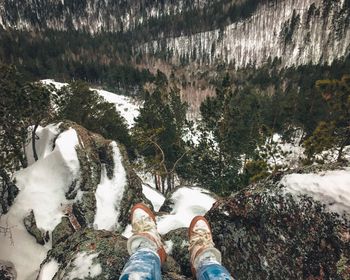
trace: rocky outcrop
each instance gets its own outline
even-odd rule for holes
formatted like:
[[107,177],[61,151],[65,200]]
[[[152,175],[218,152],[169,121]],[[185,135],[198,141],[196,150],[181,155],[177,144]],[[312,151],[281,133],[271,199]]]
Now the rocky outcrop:
[[69,122],[61,125],[62,131],[68,127],[72,127],[77,131],[79,139],[80,145],[77,149],[77,153],[80,165],[80,179],[73,183],[66,195],[67,199],[76,199],[71,207],[71,216],[77,218],[75,223],[79,227],[92,227],[94,222],[96,211],[96,191],[102,177],[102,167],[105,168],[106,174],[109,179],[112,179],[115,168],[125,169],[127,180],[120,203],[117,207],[119,212],[118,221],[118,229],[121,233],[128,223],[129,213],[133,205],[138,202],[144,202],[151,206],[151,203],[146,199],[142,193],[142,188],[141,181],[131,167],[124,147],[118,144],[118,148],[122,157],[121,166],[115,166],[113,151],[110,140],[106,140],[102,136],[90,132],[78,125]]
[[214,241],[223,256],[223,264],[239,279],[346,279],[350,269],[350,225],[346,221],[340,220],[337,214],[327,212],[321,204],[307,197],[300,197],[297,201],[290,195],[282,195],[273,183],[259,188],[251,187],[228,198],[217,201],[212,208],[206,215],[212,227]]
[[[65,240],[56,245],[49,253],[46,260],[42,263],[42,268],[53,259],[59,263],[59,268],[53,279],[62,279],[74,273],[74,271],[78,269],[78,263],[74,261],[85,256],[94,255],[91,259],[93,265],[102,269],[98,269],[99,274],[92,278],[95,279],[118,279],[123,267],[127,260],[128,256],[125,238],[118,234],[107,231],[98,231],[87,228],[75,233]],[[87,274],[85,279],[90,279]]]

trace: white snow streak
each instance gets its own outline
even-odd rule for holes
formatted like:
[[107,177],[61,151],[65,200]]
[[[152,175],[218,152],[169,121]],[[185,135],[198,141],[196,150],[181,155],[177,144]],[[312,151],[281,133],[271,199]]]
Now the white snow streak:
[[59,268],[59,264],[53,259],[49,262],[44,264],[38,277],[38,280],[52,280],[54,276],[57,272]]
[[161,206],[163,205],[165,198],[162,194],[155,189],[149,186],[150,185],[143,184],[142,187],[143,194],[147,197],[146,198],[150,200],[153,206],[155,211],[158,212]]
[[112,231],[118,228],[119,209],[125,188],[127,184],[126,172],[122,163],[121,153],[115,141],[111,143],[113,150],[114,168],[113,179],[108,179],[105,166],[102,166],[101,178],[100,183],[97,188],[95,195],[96,199],[96,213],[94,223],[94,229],[101,229],[110,230]]

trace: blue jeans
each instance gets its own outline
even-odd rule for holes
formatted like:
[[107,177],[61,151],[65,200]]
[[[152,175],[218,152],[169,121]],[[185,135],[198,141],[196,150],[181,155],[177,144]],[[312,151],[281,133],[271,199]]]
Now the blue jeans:
[[[137,279],[144,280],[161,280],[161,265],[160,260],[156,252],[155,252],[150,249],[140,249],[133,254],[125,265],[119,280]],[[229,273],[223,266],[216,263],[204,263],[197,271],[197,280],[207,280],[211,279],[220,280],[227,280],[231,279]]]

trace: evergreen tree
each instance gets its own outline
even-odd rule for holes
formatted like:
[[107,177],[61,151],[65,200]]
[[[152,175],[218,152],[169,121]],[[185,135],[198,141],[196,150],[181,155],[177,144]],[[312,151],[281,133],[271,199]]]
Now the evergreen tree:
[[350,145],[350,75],[343,75],[340,80],[319,80],[316,82],[316,86],[321,93],[328,106],[328,118],[320,123],[319,124],[311,136],[305,141],[304,145],[306,149],[305,152],[309,160],[312,161],[315,155],[325,150],[330,149],[334,144],[338,149],[338,155],[337,160],[342,162],[342,156],[345,145]]
[[106,138],[118,141],[126,146],[130,156],[134,157],[133,144],[125,119],[117,112],[114,104],[106,102],[97,92],[90,90],[87,84],[82,82],[75,82],[58,90],[56,94],[56,103],[58,106],[58,119],[68,119],[77,123],[94,132],[99,133]]
[[49,89],[40,83],[31,83],[24,79],[14,66],[0,65],[0,90],[1,94],[0,103],[0,144],[1,150],[0,165],[0,169],[6,169],[10,171],[19,167],[18,161],[22,167],[27,167],[27,161],[24,155],[24,149],[27,143],[28,129],[32,125],[32,134],[34,158],[38,159],[35,150],[36,129],[42,121],[51,117],[52,108],[51,107],[50,97],[51,93]]
[[172,190],[175,183],[175,176],[178,166],[186,155],[186,144],[183,139],[187,122],[186,118],[187,108],[187,104],[181,101],[178,90],[172,89],[168,94],[165,90],[158,88],[151,94],[146,91],[144,105],[140,110],[140,114],[136,119],[133,135],[137,141],[140,153],[144,156],[146,164],[146,168],[153,173],[157,189],[164,193]]

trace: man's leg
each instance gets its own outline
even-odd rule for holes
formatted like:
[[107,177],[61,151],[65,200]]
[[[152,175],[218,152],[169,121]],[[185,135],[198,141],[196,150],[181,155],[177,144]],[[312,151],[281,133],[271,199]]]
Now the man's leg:
[[190,245],[189,249],[190,253],[190,259],[192,272],[197,280],[207,280],[211,279],[220,280],[229,280],[233,279],[228,271],[221,264],[221,254],[219,250],[215,248],[213,243],[211,230],[208,221],[202,216],[198,216],[193,219],[189,228],[189,233]]
[[150,249],[145,248],[137,251],[131,256],[129,260],[126,264],[120,277],[120,280],[136,279],[149,280],[161,280],[161,264],[159,256],[154,251]]
[[122,280],[161,280],[161,264],[166,260],[166,254],[159,234],[157,230],[155,217],[151,210],[145,204],[136,204],[131,211],[131,222],[133,235],[127,240],[127,248],[131,257],[124,267],[123,271],[119,279]]
[[209,262],[205,263],[205,261],[200,267],[196,269],[196,279],[201,280],[208,280],[212,279],[219,280],[229,280],[233,279],[230,275],[230,274],[227,270],[227,269],[217,262]]

